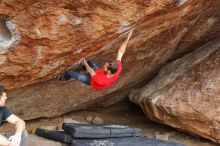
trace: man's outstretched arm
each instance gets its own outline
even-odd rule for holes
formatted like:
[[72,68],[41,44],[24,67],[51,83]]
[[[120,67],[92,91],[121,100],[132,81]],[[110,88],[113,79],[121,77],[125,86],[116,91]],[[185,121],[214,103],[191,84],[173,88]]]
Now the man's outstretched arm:
[[116,60],[121,60],[123,55],[124,55],[126,48],[128,42],[131,36],[132,36],[133,30],[130,30],[126,40],[122,43],[121,47],[119,48]]
[[95,71],[90,67],[85,59],[83,59],[83,62],[85,66],[88,73],[92,76],[96,75]]

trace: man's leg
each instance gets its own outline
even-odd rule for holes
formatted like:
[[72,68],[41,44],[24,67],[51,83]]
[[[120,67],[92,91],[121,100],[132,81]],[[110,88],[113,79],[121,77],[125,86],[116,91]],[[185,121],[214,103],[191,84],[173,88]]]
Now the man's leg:
[[98,69],[98,67],[92,60],[88,60],[90,61],[87,61],[90,67],[94,70]]
[[21,141],[20,146],[28,146],[28,134],[27,130],[24,130],[22,133],[21,137]]
[[[94,70],[98,69],[98,66],[91,60],[87,61],[87,62],[92,69]],[[86,71],[86,67],[84,66],[82,66],[82,68],[85,72]]]
[[87,73],[80,73],[73,70],[69,70],[63,74],[65,75],[63,76],[65,80],[70,80],[68,79],[73,78],[82,82],[88,85],[90,85],[90,80],[91,76]]
[[[21,141],[20,146],[28,146],[27,142],[28,138],[28,133],[26,129],[22,132],[21,139]],[[7,139],[11,136],[15,134],[14,133],[10,133],[8,134],[4,134],[4,135]]]

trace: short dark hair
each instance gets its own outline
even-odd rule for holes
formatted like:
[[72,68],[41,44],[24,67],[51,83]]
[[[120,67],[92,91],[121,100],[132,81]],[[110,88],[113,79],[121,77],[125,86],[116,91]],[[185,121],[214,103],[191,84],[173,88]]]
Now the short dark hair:
[[113,75],[116,71],[117,73],[118,67],[116,63],[116,61],[111,61],[107,64],[109,64],[107,68],[107,69],[111,71],[111,72]]
[[5,87],[0,85],[0,95],[4,94],[3,93],[3,92],[7,92],[6,91]]

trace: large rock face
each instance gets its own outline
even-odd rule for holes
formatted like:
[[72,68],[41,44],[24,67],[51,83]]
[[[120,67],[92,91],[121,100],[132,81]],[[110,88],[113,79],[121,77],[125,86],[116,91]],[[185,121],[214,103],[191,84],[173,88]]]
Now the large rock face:
[[[9,0],[7,1],[0,1],[0,24],[2,29],[0,37],[1,44],[0,45],[0,76],[1,84],[10,89],[9,96],[14,98],[9,99],[9,104],[14,112],[25,119],[31,119],[44,116],[48,117],[60,115],[67,112],[84,108],[95,104],[108,105],[126,98],[130,88],[146,81],[165,63],[195,49],[199,46],[215,38],[220,35],[219,20],[220,0],[168,0],[119,0],[115,1],[97,0],[66,0],[62,1],[58,0],[30,0],[19,2],[15,0]],[[93,91],[88,87],[76,81],[61,82],[50,80],[57,74],[62,72],[72,66],[76,66],[80,58],[93,58],[100,66],[110,59],[115,59],[117,50],[126,36],[126,31],[132,28],[135,28],[133,36],[130,42],[123,60],[123,71],[118,82],[106,90],[98,91]],[[8,22],[5,26],[3,21]]]
[[204,137],[208,138],[216,142],[220,143],[220,81],[220,37],[214,41],[209,43],[192,53],[168,65],[161,70],[156,78],[139,90],[134,90],[130,95],[130,100],[140,105],[147,116],[152,120],[172,126],[194,134],[200,135]]

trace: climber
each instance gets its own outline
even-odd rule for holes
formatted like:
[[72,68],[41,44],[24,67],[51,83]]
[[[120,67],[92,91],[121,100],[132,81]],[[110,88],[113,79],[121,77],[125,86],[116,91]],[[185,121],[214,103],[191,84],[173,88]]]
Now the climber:
[[56,78],[60,80],[68,80],[71,78],[73,78],[82,82],[86,84],[91,86],[93,89],[97,89],[98,90],[103,89],[109,86],[118,79],[120,72],[121,74],[122,69],[122,65],[121,60],[124,53],[125,53],[126,47],[131,36],[133,31],[131,29],[128,34],[127,38],[122,44],[118,51],[116,61],[110,62],[105,63],[103,69],[98,68],[98,67],[93,61],[89,60],[88,63],[84,58],[83,60],[84,68],[86,68],[87,73],[81,73],[77,71],[72,69],[67,71],[63,74],[62,75],[58,75]]
[[26,130],[25,129],[25,122],[21,119],[15,115],[10,111],[8,107],[5,106],[5,103],[7,98],[6,93],[6,89],[2,86],[0,84],[0,126],[2,123],[2,121],[6,121],[10,123],[15,125],[15,133],[11,134],[0,134],[0,145],[7,146],[27,146],[27,135],[28,135]]

